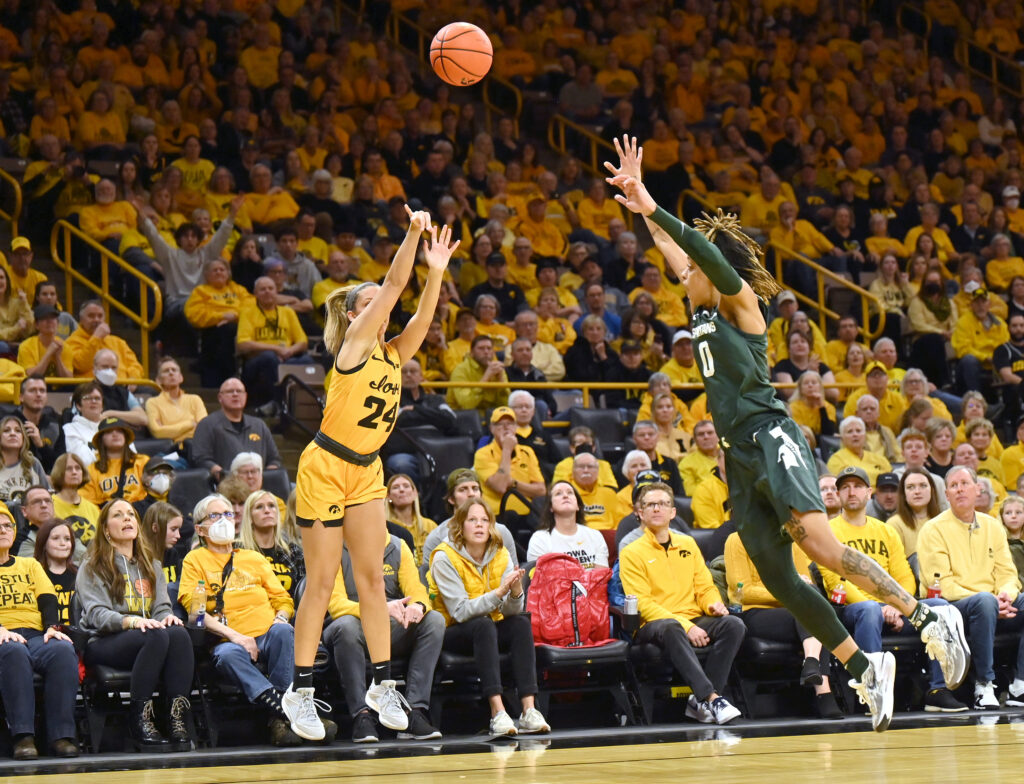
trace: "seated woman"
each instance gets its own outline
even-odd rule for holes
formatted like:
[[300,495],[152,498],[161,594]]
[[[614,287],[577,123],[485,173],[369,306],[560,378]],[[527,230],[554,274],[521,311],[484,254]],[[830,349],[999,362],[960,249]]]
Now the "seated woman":
[[[962,400],[960,425],[958,425],[954,442],[954,447],[971,441],[967,431],[968,424],[974,420],[985,418],[988,408],[988,402],[980,392],[972,390],[965,393]],[[991,441],[986,446],[986,454],[997,459],[1001,458],[1004,448],[993,428],[991,434]],[[974,443],[976,450],[979,445]],[[937,411],[936,416],[942,416]],[[953,417],[948,417],[951,421]]]
[[115,498],[123,498],[132,503],[146,498],[146,491],[142,481],[142,475],[149,457],[131,450],[134,434],[130,426],[118,417],[106,417],[100,423],[92,441],[98,457],[91,467],[89,481],[81,489],[81,494],[99,507]]
[[[804,372],[812,370],[819,374],[824,384],[828,385],[835,383],[835,377],[827,365],[820,361],[820,355],[811,353],[811,343],[807,333],[791,328],[786,339],[788,356],[778,361],[773,368],[773,381],[780,383],[793,383],[799,380]],[[833,388],[825,391],[825,396],[834,403],[838,399],[838,391]],[[786,400],[793,392],[789,389],[779,389],[778,394]]]
[[548,493],[546,502],[541,515],[541,528],[532,534],[528,544],[527,561],[535,561],[542,555],[549,553],[565,553],[577,559],[584,568],[589,569],[598,566],[607,567],[609,559],[607,543],[600,532],[587,527],[581,498],[573,485],[566,481],[554,482]]
[[158,395],[148,398],[145,403],[148,429],[154,438],[173,440],[178,448],[182,448],[182,442],[193,437],[197,423],[207,415],[205,405],[198,395],[185,393],[182,388],[183,376],[179,363],[172,357],[164,356],[158,363],[156,382],[160,385],[161,391]]
[[[229,467],[229,476],[241,479],[250,494],[264,489],[263,484],[263,458],[258,452],[239,452],[232,460]],[[282,520],[286,513],[286,501],[274,495]]]
[[860,344],[854,343],[848,348],[844,368],[834,374],[836,383],[846,385],[838,389],[838,402],[845,402],[852,392],[866,385],[865,367],[867,363],[867,356]]
[[1018,574],[1018,579],[1024,579],[1024,499],[1016,496],[1011,496],[1004,501],[1000,509],[1000,518],[1005,530],[1012,558]]
[[663,394],[670,394],[678,417],[678,422],[683,429],[691,432],[698,421],[685,402],[678,397],[672,390],[672,380],[665,372],[654,372],[648,380],[648,389],[643,394],[637,416],[636,421],[650,420],[654,418],[652,409],[654,398]]
[[423,516],[420,510],[418,489],[408,474],[393,474],[387,485],[388,493],[386,500],[387,520],[401,526],[411,533],[415,545],[414,552],[414,560],[418,568],[423,558],[423,544],[427,537],[437,526],[436,522]]
[[799,424],[808,427],[816,436],[825,435],[834,435],[837,427],[837,416],[835,407],[825,399],[821,374],[812,370],[807,370],[800,376],[797,386],[788,402],[791,417]]
[[50,482],[53,489],[54,514],[69,523],[79,541],[87,546],[95,534],[100,512],[99,507],[81,495],[79,491],[90,479],[88,468],[76,454],[68,452],[57,458],[50,475]]
[[34,738],[36,723],[34,673],[41,673],[44,681],[45,722],[48,740],[56,757],[76,757],[80,753],[76,741],[74,709],[78,686],[78,659],[70,639],[60,629],[59,607],[54,588],[41,563],[33,558],[21,558],[11,554],[16,532],[15,520],[6,509],[0,509],[0,624],[0,695],[13,742],[15,760],[33,760],[39,757]]
[[[916,555],[919,529],[929,520],[939,514],[941,509],[934,481],[930,473],[922,469],[907,468],[901,477],[898,490],[897,512],[884,522],[895,529],[901,540],[908,559]],[[923,587],[928,584],[921,580],[915,557],[911,562],[919,582]]]
[[[187,696],[191,690],[194,668],[194,655],[190,638],[181,621],[173,615],[161,564],[140,535],[140,524],[132,505],[121,498],[106,504],[101,511],[97,535],[92,540],[76,581],[81,607],[80,627],[91,636],[85,646],[84,661],[87,668],[102,665],[131,670],[129,724],[131,738],[140,750],[187,750],[190,745],[187,722],[190,706]],[[164,697],[168,706],[168,739],[156,727],[153,698],[160,680],[163,684]]]
[[675,404],[678,399],[673,394],[662,392],[654,397],[652,407],[652,419],[658,431],[657,448],[658,453],[670,458],[678,463],[692,446],[692,430],[688,432],[682,425],[682,419],[678,413]]
[[638,474],[642,471],[649,471],[652,467],[651,459],[646,452],[635,448],[626,454],[621,467],[621,471],[627,482],[625,486],[619,490],[617,494],[624,507],[632,507],[632,500],[635,489]]
[[[525,572],[515,567],[497,529],[492,511],[478,498],[469,498],[458,507],[449,525],[448,540],[438,545],[431,555],[428,588],[436,609],[444,616],[447,626],[443,647],[457,653],[473,655],[481,681],[481,689],[489,704],[491,716],[488,732],[491,737],[551,731],[550,727],[535,705],[537,686],[534,644],[530,619],[522,613],[525,599],[521,579]],[[515,683],[523,707],[518,723],[511,719],[503,704],[499,654],[503,650],[511,653]]]
[[911,367],[907,369],[901,382],[901,391],[909,407],[913,407],[914,403],[919,400],[927,401],[930,405],[934,416],[952,421],[953,417],[944,401],[938,397],[934,397],[929,394],[930,385],[923,372],[916,368]]
[[[281,704],[282,695],[291,683],[294,666],[294,631],[288,620],[294,615],[294,603],[261,553],[245,549],[233,550],[235,532],[232,507],[227,498],[214,494],[200,500],[192,513],[197,533],[203,543],[184,558],[178,601],[189,615],[199,609],[192,606],[198,581],[203,581],[209,588],[207,593],[205,627],[209,632],[224,639],[211,650],[217,671],[234,682],[251,702],[270,713],[271,742],[278,746],[298,745],[302,740],[291,731]],[[255,665],[260,662],[266,666],[266,675]]]
[[477,334],[488,334],[493,340],[495,354],[506,351],[516,337],[515,329],[497,321],[501,309],[496,298],[488,294],[481,294],[477,298],[472,310],[477,321],[476,329]]
[[25,297],[18,294],[11,285],[9,273],[0,265],[0,354],[17,354],[17,347],[20,342],[34,333],[34,317],[33,312]]
[[[738,534],[733,532],[725,541],[725,563],[730,605],[739,605],[742,609],[741,617],[751,636],[782,642],[799,641],[803,649],[804,659],[800,677],[801,686],[813,686],[816,696],[816,707],[820,718],[841,719],[844,715],[839,708],[831,691],[828,675],[828,659],[822,660],[822,644],[802,627],[788,610],[781,606],[764,585]],[[807,572],[807,557],[794,545],[793,550],[803,580],[810,582]]]
[[40,526],[36,536],[34,557],[42,566],[54,588],[57,599],[59,622],[60,626],[67,626],[70,622],[70,605],[75,592],[75,584],[77,568],[72,558],[75,550],[75,533],[70,522],[57,518],[53,518]]
[[601,382],[616,363],[617,355],[607,339],[607,327],[601,316],[591,314],[584,317],[580,324],[580,333],[575,342],[565,353],[566,381]]
[[559,301],[558,290],[554,287],[547,287],[540,290],[535,309],[539,318],[538,339],[553,345],[558,349],[559,353],[564,354],[576,340],[576,333],[568,319],[558,315],[561,306]]
[[926,424],[925,433],[930,445],[929,455],[925,463],[925,468],[931,473],[945,479],[946,474],[953,465],[954,455],[953,448],[956,430],[952,421],[934,417]]
[[184,519],[180,510],[168,503],[159,501],[152,504],[146,511],[142,521],[141,533],[150,551],[155,554],[162,553],[161,562],[168,593],[172,603],[176,601],[181,574],[181,565],[185,555],[189,549],[190,541],[181,541],[181,533]]
[[267,561],[284,589],[294,596],[296,587],[305,576],[305,565],[301,543],[286,536],[278,499],[267,490],[257,490],[250,494],[244,503],[239,538],[241,547],[261,553]]
[[185,316],[189,323],[200,331],[200,374],[202,387],[216,388],[233,373],[233,363],[224,361],[225,357],[233,357],[239,314],[243,305],[252,300],[252,295],[242,286],[232,281],[228,263],[218,259],[208,261],[204,267],[204,283],[194,289],[185,304]]
[[72,393],[72,410],[75,412],[70,422],[63,425],[66,448],[69,453],[73,453],[86,466],[92,466],[96,457],[92,447],[92,440],[96,433],[104,410],[103,390],[97,381],[93,380],[78,385]]
[[31,454],[29,439],[22,420],[18,417],[11,415],[0,419],[0,455],[4,464],[0,468],[0,500],[7,504],[35,484],[49,487],[49,481],[39,460]]

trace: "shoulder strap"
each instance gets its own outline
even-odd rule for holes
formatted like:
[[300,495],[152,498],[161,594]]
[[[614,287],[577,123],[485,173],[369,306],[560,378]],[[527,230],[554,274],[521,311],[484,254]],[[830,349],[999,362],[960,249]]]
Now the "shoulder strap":
[[235,551],[233,550],[222,572],[220,587],[214,598],[214,615],[219,618],[223,618],[224,602],[224,596],[227,582],[233,571],[233,559]]

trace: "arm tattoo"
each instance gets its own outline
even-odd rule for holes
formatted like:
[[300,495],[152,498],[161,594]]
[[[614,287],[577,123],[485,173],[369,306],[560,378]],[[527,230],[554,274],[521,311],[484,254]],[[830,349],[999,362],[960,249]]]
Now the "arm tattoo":
[[[843,576],[852,580],[857,586],[867,590],[880,600],[888,604],[893,604],[898,608],[902,605],[914,605],[915,599],[903,588],[875,561],[862,553],[847,546],[844,550],[840,565]],[[858,580],[857,577],[864,577],[866,580]]]
[[809,533],[801,521],[794,516],[789,522],[785,524],[785,528],[788,533],[794,542],[799,546],[808,538]]

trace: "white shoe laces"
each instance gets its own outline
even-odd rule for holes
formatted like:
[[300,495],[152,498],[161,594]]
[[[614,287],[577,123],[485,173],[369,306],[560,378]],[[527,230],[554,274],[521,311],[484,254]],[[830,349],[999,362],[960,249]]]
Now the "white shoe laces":
[[388,711],[394,709],[398,710],[411,711],[411,707],[405,697],[394,687],[385,688],[379,699],[380,708],[382,712]]
[[306,695],[301,695],[297,716],[297,723],[302,724],[316,724],[320,722],[320,718],[317,712],[317,708],[325,712],[331,712],[331,706],[325,702],[317,699],[311,694]]

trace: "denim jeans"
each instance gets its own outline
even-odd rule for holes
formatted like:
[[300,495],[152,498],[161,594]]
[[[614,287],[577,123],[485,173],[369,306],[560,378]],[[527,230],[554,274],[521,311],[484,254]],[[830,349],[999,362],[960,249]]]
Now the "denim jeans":
[[250,702],[272,687],[284,692],[292,681],[294,666],[294,629],[290,624],[274,622],[264,634],[255,638],[259,654],[258,661],[266,664],[269,675],[264,675],[257,667],[244,647],[232,642],[223,642],[213,649],[212,656],[218,672],[232,679],[245,694]]
[[27,645],[12,641],[0,645],[0,693],[12,736],[35,733],[35,717],[36,711],[33,673],[38,671],[43,676],[44,712],[47,729],[47,739],[50,743],[61,738],[75,738],[74,706],[78,688],[78,658],[72,643],[54,638],[44,644],[42,631],[25,629],[14,629],[27,639]]
[[[855,641],[862,651],[869,653],[878,652],[882,649],[882,634],[884,625],[882,611],[883,605],[872,600],[868,600],[844,606],[840,613],[840,618],[850,631]],[[931,661],[929,665],[930,689],[945,688],[945,682],[940,665],[937,661]],[[910,624],[909,619],[904,616],[902,629],[894,634],[909,637],[916,636],[920,633]],[[939,598],[920,600],[927,606],[940,606],[950,604],[946,600]]]
[[995,676],[993,666],[993,645],[996,632],[1015,632],[1021,636],[1018,645],[1016,661],[1016,678],[1024,677],[1024,635],[1020,635],[1024,627],[1024,594],[1018,595],[1013,604],[1018,610],[1018,615],[1014,618],[1006,619],[998,617],[998,601],[992,593],[979,593],[952,603],[960,610],[964,620],[966,636],[970,647],[976,679],[982,683],[993,681]]

